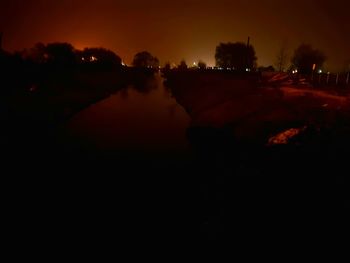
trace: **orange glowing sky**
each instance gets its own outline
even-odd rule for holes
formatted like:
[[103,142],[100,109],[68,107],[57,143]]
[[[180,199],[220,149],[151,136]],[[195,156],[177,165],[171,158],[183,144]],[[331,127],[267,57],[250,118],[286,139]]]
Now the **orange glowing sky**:
[[4,31],[3,48],[10,51],[31,47],[38,42],[70,42],[77,48],[103,46],[116,52],[126,63],[130,63],[135,53],[144,50],[150,51],[160,59],[163,65],[166,61],[177,63],[183,58],[189,63],[202,59],[210,65],[214,64],[215,46],[221,42],[246,41],[249,35],[256,50],[259,65],[268,65],[273,64],[281,43],[287,41],[291,53],[297,45],[303,42],[309,43],[325,52],[328,58],[327,67],[330,71],[344,68],[346,62],[350,57],[350,18],[349,14],[350,4],[348,0],[335,0],[331,1],[317,0],[215,0],[173,0],[169,1],[163,0],[52,0],[1,0],[0,9],[0,31]]

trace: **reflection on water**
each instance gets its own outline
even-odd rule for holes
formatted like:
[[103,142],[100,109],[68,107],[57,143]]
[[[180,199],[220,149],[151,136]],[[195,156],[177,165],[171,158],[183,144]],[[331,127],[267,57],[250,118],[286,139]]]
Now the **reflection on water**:
[[87,145],[92,145],[98,149],[102,150],[111,151],[162,152],[185,151],[188,145],[186,138],[186,129],[189,125],[190,119],[183,108],[171,96],[168,90],[163,87],[163,80],[159,74],[154,77],[142,82],[139,82],[82,111],[73,118],[68,125],[68,129],[72,136]]

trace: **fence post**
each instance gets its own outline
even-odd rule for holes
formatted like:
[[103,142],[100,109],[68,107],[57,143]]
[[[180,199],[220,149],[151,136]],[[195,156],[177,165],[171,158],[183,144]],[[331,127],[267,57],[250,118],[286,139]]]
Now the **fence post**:
[[327,85],[329,84],[330,72],[328,72],[327,75],[327,81],[326,79]]
[[347,75],[346,81],[346,85],[350,84],[349,83],[349,76],[350,72],[348,72]]
[[336,78],[336,85],[338,85],[339,77],[339,73],[337,73]]

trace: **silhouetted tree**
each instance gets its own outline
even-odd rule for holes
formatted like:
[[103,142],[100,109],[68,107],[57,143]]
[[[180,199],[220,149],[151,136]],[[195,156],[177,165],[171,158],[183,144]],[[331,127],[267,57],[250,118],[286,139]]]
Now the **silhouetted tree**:
[[71,66],[77,63],[77,59],[74,47],[71,44],[67,43],[51,43],[46,46],[47,61],[51,64],[53,64],[57,66]]
[[200,60],[198,63],[198,68],[201,69],[206,69],[207,66],[206,63]]
[[164,71],[170,71],[171,70],[171,66],[169,62],[167,62],[164,67]]
[[112,51],[104,48],[86,48],[81,52],[80,56],[83,63],[84,62],[90,63],[91,62],[100,65],[109,67],[120,66],[122,62],[121,58]]
[[255,48],[251,45],[247,46],[245,43],[238,42],[234,43],[220,43],[216,48],[215,58],[216,60],[216,66],[224,68],[233,68],[240,71],[244,71],[248,68],[251,69],[255,67],[255,63],[257,59],[255,55]]
[[315,49],[313,49],[311,45],[305,44],[301,44],[294,52],[294,54],[291,60],[293,66],[298,69],[299,72],[304,74],[308,74],[312,72],[313,64],[316,64],[316,68],[320,69],[323,65],[326,60],[326,55],[325,57],[324,53],[319,50]]
[[188,67],[185,60],[182,60],[179,65],[178,68],[178,69],[183,70],[187,70],[188,68]]
[[166,78],[171,71],[171,66],[169,62],[168,61],[162,69],[162,73],[163,77],[164,77]]
[[37,43],[36,45],[28,50],[26,50],[22,51],[22,57],[25,59],[38,64],[42,64],[46,62],[47,62],[48,56],[47,50],[45,45],[42,43]]
[[134,67],[149,68],[158,68],[159,66],[159,59],[153,56],[148,52],[146,51],[142,51],[144,52],[140,52],[135,55],[132,63]]
[[285,71],[287,66],[288,60],[288,51],[286,42],[284,42],[281,46],[277,54],[276,58],[276,62],[275,64],[278,71],[281,72]]

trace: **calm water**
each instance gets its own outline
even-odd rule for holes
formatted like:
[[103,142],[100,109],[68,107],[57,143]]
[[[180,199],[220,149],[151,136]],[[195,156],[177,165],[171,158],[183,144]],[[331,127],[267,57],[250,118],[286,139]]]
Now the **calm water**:
[[138,86],[130,86],[126,89],[120,91],[106,99],[97,103],[82,111],[72,118],[68,125],[68,130],[70,134],[76,141],[95,151],[135,154],[141,153],[146,155],[152,153],[163,154],[174,153],[179,154],[187,152],[189,147],[186,137],[186,130],[190,123],[190,118],[182,107],[172,98],[170,93],[163,85],[163,80],[158,73],[154,78],[149,80]]

